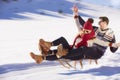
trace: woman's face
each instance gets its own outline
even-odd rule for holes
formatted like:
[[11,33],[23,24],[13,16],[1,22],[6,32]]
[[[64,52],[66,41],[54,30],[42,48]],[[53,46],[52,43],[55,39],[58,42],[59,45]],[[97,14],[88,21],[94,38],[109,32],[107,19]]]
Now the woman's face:
[[86,34],[92,33],[91,32],[91,30],[85,29],[83,29],[83,33]]

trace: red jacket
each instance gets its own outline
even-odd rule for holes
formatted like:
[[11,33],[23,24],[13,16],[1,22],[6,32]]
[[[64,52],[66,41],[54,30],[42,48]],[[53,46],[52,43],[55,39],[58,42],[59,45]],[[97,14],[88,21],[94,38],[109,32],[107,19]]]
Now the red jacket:
[[[73,45],[71,47],[72,49],[74,45],[76,48],[77,48],[81,46],[87,46],[87,41],[91,39],[95,36],[95,32],[93,30],[92,24],[88,21],[84,24],[83,28],[89,30],[91,30],[91,33],[82,35],[83,36],[77,35],[76,38],[74,40]],[[83,39],[78,43],[77,44],[76,46],[75,43],[78,38],[79,38]]]

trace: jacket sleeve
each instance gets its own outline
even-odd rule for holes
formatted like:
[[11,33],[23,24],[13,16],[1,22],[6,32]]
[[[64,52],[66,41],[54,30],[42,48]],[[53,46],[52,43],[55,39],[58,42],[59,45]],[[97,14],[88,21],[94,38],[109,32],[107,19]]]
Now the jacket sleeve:
[[82,26],[83,26],[85,22],[81,16],[80,15],[78,16],[79,22]]
[[[109,29],[106,33],[104,37],[105,39],[109,40],[109,42],[113,43],[117,43],[116,42],[114,33],[110,27]],[[116,52],[118,48],[112,47],[110,47],[110,51],[114,53],[115,52]]]
[[[79,19],[78,20],[79,24],[83,27],[85,22],[85,20],[79,15],[80,16],[77,16],[77,15],[73,17],[78,19],[75,20]],[[98,28],[97,26],[93,26],[94,31],[96,32]]]
[[82,17],[78,15],[74,15],[75,22],[78,30],[78,32],[82,29],[85,22],[82,18]]
[[[113,52],[113,53],[117,51],[118,48],[110,47],[111,52]],[[116,42],[115,37],[116,36],[114,36],[111,42],[114,43]]]
[[77,18],[75,18],[75,22],[79,33],[80,30],[81,32],[82,26],[79,22],[79,19]]

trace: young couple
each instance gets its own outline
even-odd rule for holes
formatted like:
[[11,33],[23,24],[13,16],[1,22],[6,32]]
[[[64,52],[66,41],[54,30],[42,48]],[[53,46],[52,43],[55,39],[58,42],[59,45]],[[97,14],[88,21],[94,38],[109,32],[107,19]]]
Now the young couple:
[[[36,63],[40,63],[44,61],[45,60],[49,60],[51,61],[61,59],[77,60],[86,58],[93,59],[97,59],[101,58],[104,54],[108,46],[110,48],[111,52],[115,52],[118,48],[120,45],[120,43],[115,43],[115,36],[112,30],[113,29],[108,28],[109,20],[107,17],[103,16],[104,17],[99,17],[100,21],[99,22],[99,27],[95,26],[92,26],[93,20],[94,19],[90,18],[85,22],[79,14],[78,16],[78,9],[75,5],[73,8],[73,9],[75,21],[79,31],[79,33],[74,40],[73,45],[70,45],[67,40],[63,37],[61,37],[51,42],[48,42],[42,39],[40,39],[39,44],[39,48],[41,51],[42,55],[37,55],[32,52],[30,52],[30,56],[34,59]],[[56,50],[50,50],[51,46],[58,46],[58,49]]]

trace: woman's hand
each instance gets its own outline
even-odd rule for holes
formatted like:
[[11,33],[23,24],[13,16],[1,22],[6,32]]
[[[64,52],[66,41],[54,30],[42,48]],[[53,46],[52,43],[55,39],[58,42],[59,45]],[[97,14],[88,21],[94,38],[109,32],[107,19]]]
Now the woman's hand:
[[80,30],[79,33],[80,36],[82,37],[84,34],[83,30]]
[[78,15],[78,8],[75,4],[72,9],[74,14],[74,15]]

